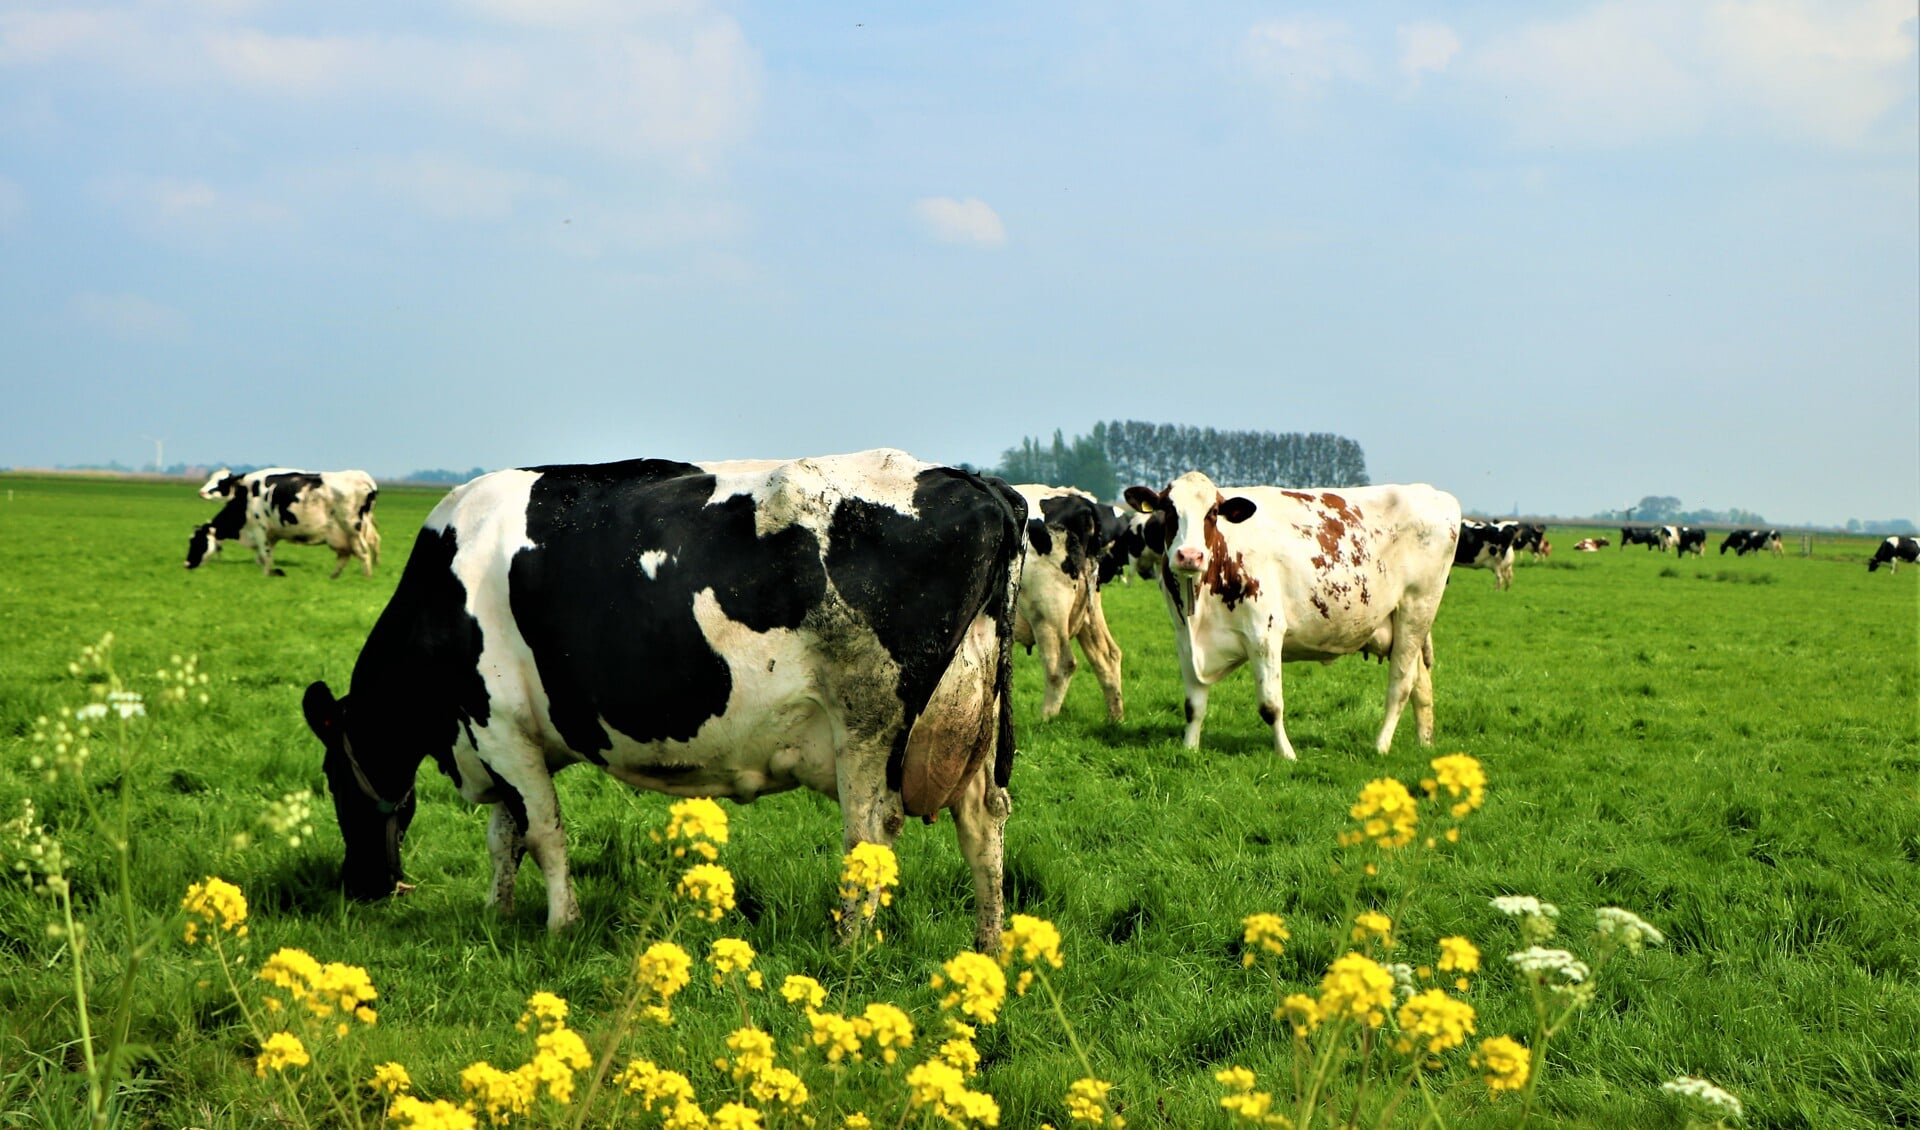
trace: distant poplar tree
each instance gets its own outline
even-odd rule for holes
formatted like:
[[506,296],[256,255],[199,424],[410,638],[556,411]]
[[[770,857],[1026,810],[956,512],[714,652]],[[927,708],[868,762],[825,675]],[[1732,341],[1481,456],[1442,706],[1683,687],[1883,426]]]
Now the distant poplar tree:
[[1113,421],[1096,427],[1108,460],[1122,483],[1161,486],[1189,470],[1200,470],[1222,485],[1323,486],[1353,486],[1369,484],[1363,451],[1356,441],[1329,433],[1276,433],[1253,431],[1230,431],[1137,421]]

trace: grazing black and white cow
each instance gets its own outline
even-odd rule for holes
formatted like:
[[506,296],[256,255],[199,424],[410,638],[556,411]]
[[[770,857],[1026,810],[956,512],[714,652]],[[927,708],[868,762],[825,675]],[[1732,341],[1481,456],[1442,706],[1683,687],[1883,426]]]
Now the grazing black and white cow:
[[1897,573],[1899,563],[1904,562],[1911,564],[1920,559],[1920,540],[1913,537],[1896,535],[1887,537],[1880,543],[1868,564],[1868,572],[1876,571],[1882,563],[1890,566],[1890,572]]
[[1529,551],[1535,558],[1550,555],[1550,546],[1546,539],[1547,528],[1545,524],[1516,522],[1508,523],[1504,522],[1500,525],[1514,525],[1516,529],[1512,547],[1515,553]]
[[1083,490],[1025,483],[1014,487],[1025,500],[1028,517],[1014,639],[1030,653],[1039,646],[1046,684],[1041,717],[1051,720],[1061,710],[1077,665],[1071,648],[1076,639],[1093,668],[1104,695],[1110,720],[1121,721],[1124,713],[1121,677],[1122,653],[1106,624],[1098,584],[1099,561],[1104,547],[1101,537],[1101,507]]
[[1657,549],[1665,551],[1669,544],[1664,527],[1632,527],[1622,526],[1620,548],[1624,550],[1627,546],[1637,544],[1644,545],[1650,550]]
[[1001,927],[1003,836],[1012,763],[1011,648],[1026,506],[1006,484],[884,450],[812,459],[692,464],[656,459],[498,471],[457,487],[429,514],[397,588],[357,659],[348,696],[315,682],[305,692],[305,718],[326,747],[324,765],[346,851],[341,878],[349,895],[370,900],[396,891],[417,766],[430,755],[468,801],[494,806],[487,839],[494,873],[490,902],[510,910],[520,859],[530,851],[544,878],[550,929],[578,919],[553,773],[584,761],[631,785],[674,795],[752,801],[760,795],[804,786],[840,802],[845,844],[892,843],[907,817],[952,812],[977,899],[976,946],[994,953]]
[[200,491],[202,497],[228,499],[212,521],[197,526],[191,535],[184,567],[195,570],[226,540],[240,540],[252,550],[265,575],[285,575],[272,562],[273,545],[282,541],[306,545],[326,545],[338,555],[333,577],[338,578],[349,560],[359,559],[368,578],[378,561],[380,538],[373,512],[378,493],[377,483],[366,472],[357,470],[313,472],[274,468],[236,476],[224,470],[217,472]]
[[1460,511],[1456,498],[1424,484],[1302,490],[1261,487],[1221,488],[1197,470],[1175,480],[1163,491],[1134,485],[1125,492],[1129,504],[1157,518],[1147,526],[1149,546],[1165,554],[1159,577],[1186,683],[1186,747],[1198,749],[1211,685],[1243,664],[1252,664],[1262,718],[1272,726],[1278,754],[1295,759],[1284,725],[1281,670],[1284,661],[1333,659],[1358,652],[1386,659],[1389,669],[1385,717],[1375,748],[1387,752],[1403,709],[1412,700],[1420,743],[1433,744],[1431,627],[1445,588],[1459,533]]
[[1719,546],[1719,553],[1723,556],[1730,549],[1734,550],[1738,556],[1744,556],[1749,550],[1748,542],[1750,538],[1763,535],[1761,531],[1747,529],[1731,530]]
[[1678,556],[1692,555],[1703,556],[1705,543],[1708,535],[1706,530],[1689,526],[1665,527],[1673,532],[1672,544]]
[[1453,566],[1488,569],[1494,573],[1497,590],[1510,589],[1512,584],[1515,541],[1519,531],[1519,524],[1514,522],[1486,523],[1463,518],[1459,527],[1459,537],[1452,560]]

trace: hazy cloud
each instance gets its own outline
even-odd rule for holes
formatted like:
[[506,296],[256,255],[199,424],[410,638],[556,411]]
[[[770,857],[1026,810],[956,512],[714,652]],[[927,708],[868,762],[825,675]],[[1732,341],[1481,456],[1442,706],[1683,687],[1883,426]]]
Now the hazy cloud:
[[219,189],[203,180],[145,176],[115,176],[98,179],[90,187],[96,199],[116,210],[132,228],[154,238],[184,239],[202,246],[221,243],[244,231],[283,222],[289,217],[285,207]]
[[1334,81],[1364,79],[1369,69],[1364,55],[1355,44],[1352,30],[1344,22],[1308,18],[1304,19],[1263,21],[1253,25],[1242,38],[1240,49],[1243,60],[1255,76],[1301,98],[1320,96]]
[[1396,32],[1400,50],[1399,62],[1402,72],[1417,83],[1424,73],[1438,73],[1445,70],[1461,48],[1461,40],[1449,26],[1436,23],[1413,23],[1399,26]]
[[72,297],[67,306],[70,316],[87,327],[105,331],[117,337],[138,340],[166,339],[179,336],[185,330],[186,320],[178,311],[137,294],[83,292]]
[[916,201],[912,209],[934,237],[944,242],[996,247],[1005,244],[1006,234],[1002,220],[993,208],[978,198],[929,197]]
[[456,155],[421,153],[376,163],[370,175],[375,184],[409,201],[424,214],[443,220],[488,221],[508,218],[522,200],[535,195],[556,196],[565,186],[559,181],[518,170],[494,168],[475,164]]

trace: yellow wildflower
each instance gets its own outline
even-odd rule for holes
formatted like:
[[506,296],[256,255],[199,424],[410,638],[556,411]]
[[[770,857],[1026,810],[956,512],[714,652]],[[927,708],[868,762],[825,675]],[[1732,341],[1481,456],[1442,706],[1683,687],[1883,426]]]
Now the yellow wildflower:
[[977,1072],[980,1059],[980,1054],[970,1039],[956,1036],[943,1043],[937,1053],[938,1059],[956,1068],[965,1076],[970,1076]]
[[768,1067],[759,1072],[754,1078],[749,1090],[754,1098],[764,1103],[775,1103],[792,1111],[806,1104],[810,1097],[809,1090],[797,1074],[788,1069],[777,1067]]
[[1455,981],[1456,988],[1464,992],[1470,985],[1465,975],[1478,971],[1480,967],[1480,951],[1468,938],[1457,936],[1440,938],[1439,945],[1442,954],[1437,967],[1442,971],[1452,971],[1460,974]]
[[1058,930],[1050,921],[1023,914],[1013,914],[1002,936],[999,958],[1002,966],[1010,968],[1016,957],[1030,965],[1038,965],[1044,962],[1057,970],[1064,965],[1060,950],[1062,939]]
[[[716,845],[728,843],[728,816],[718,803],[708,798],[689,798],[670,805],[670,820],[664,839],[674,845],[672,853],[675,858],[682,858],[690,851],[712,863],[719,856]],[[650,834],[655,842],[661,842],[663,837],[658,831]]]
[[376,1067],[370,1085],[375,1092],[390,1095],[396,1095],[411,1089],[412,1081],[404,1066],[397,1062],[387,1062]]
[[191,884],[181,904],[188,914],[185,930],[185,942],[190,945],[199,941],[199,928],[203,925],[231,933],[240,938],[246,937],[248,930],[246,924],[248,910],[245,898],[240,888],[220,878],[210,876],[201,882]]
[[668,1024],[672,1022],[670,1007],[672,997],[689,984],[692,959],[681,947],[671,942],[658,942],[650,946],[636,961],[635,974],[639,986],[660,998],[660,1004],[648,1008],[648,1014],[659,1023]]
[[1431,763],[1437,778],[1421,782],[1430,796],[1444,788],[1449,796],[1462,799],[1450,806],[1451,816],[1459,818],[1480,807],[1484,801],[1486,778],[1480,762],[1463,753],[1436,758]]
[[1503,1035],[1484,1039],[1469,1060],[1469,1065],[1485,1072],[1485,1081],[1491,1091],[1518,1090],[1526,1085],[1531,1069],[1530,1054],[1527,1048],[1512,1038]]
[[1377,1027],[1384,1023],[1387,1009],[1391,1007],[1395,981],[1390,971],[1363,955],[1350,952],[1336,959],[1323,977],[1320,988],[1319,1008],[1324,1019],[1341,1015]]
[[907,1014],[896,1006],[885,1002],[869,1004],[863,1013],[866,1029],[862,1034],[869,1037],[877,1048],[881,1049],[881,1058],[889,1065],[897,1060],[896,1048],[905,1048],[912,1045],[914,1038],[913,1024]]
[[1418,812],[1414,801],[1403,784],[1391,777],[1373,780],[1363,787],[1358,801],[1350,810],[1351,817],[1362,822],[1358,840],[1371,839],[1379,846],[1386,849],[1397,849],[1412,841],[1417,828]]
[[841,1130],[872,1130],[872,1120],[862,1112],[855,1112],[845,1116]]
[[690,1082],[687,1077],[677,1072],[657,1067],[651,1060],[632,1060],[614,1078],[615,1085],[640,1098],[645,1109],[652,1112],[656,1101],[692,1102],[695,1096]]
[[475,1130],[476,1120],[470,1111],[445,1100],[426,1102],[411,1095],[399,1095],[394,1099],[387,1112],[389,1122],[406,1130]]
[[593,1058],[583,1039],[571,1029],[559,1027],[539,1035],[536,1040],[536,1054],[530,1065],[540,1083],[544,1083],[552,1097],[563,1104],[571,1101],[574,1085],[574,1074],[592,1065]]
[[563,1025],[570,1009],[565,999],[546,991],[538,991],[529,998],[526,1010],[515,1026],[520,1031],[527,1031],[531,1023],[540,1031],[547,1031]]
[[749,1027],[738,1029],[728,1036],[725,1042],[727,1047],[734,1052],[731,1071],[732,1077],[737,1083],[771,1068],[774,1061],[774,1042],[769,1034],[759,1029]]
[[1278,955],[1284,952],[1283,943],[1292,937],[1280,916],[1270,913],[1257,913],[1243,918],[1243,966],[1250,967],[1256,962],[1259,950]]
[[936,973],[930,984],[937,989],[951,983],[952,989],[940,1002],[943,1009],[955,1008],[985,1024],[994,1024],[1006,994],[1005,974],[995,960],[974,952],[963,952],[943,964],[944,978]]
[[823,1004],[827,993],[815,978],[798,974],[786,976],[780,991],[784,999],[791,1003],[803,1003],[810,1008],[816,1008]]
[[713,981],[716,985],[723,983],[726,976],[738,972],[749,971],[756,955],[751,945],[742,939],[732,938],[720,938],[713,942],[709,951],[708,960],[715,970]]
[[1297,1038],[1304,1038],[1312,1034],[1324,1018],[1318,1001],[1309,995],[1295,993],[1285,997],[1275,1015],[1276,1019],[1284,1015],[1289,1019]]
[[897,857],[889,846],[871,842],[860,842],[845,855],[839,895],[846,902],[862,901],[862,914],[869,919],[873,918],[879,906],[891,905],[892,889],[899,882]]
[[1431,989],[1409,998],[1398,1010],[1397,1017],[1401,1035],[1394,1047],[1403,1054],[1410,1053],[1420,1041],[1424,1041],[1426,1054],[1434,1055],[1464,1044],[1466,1037],[1475,1031],[1475,1012],[1470,1004],[1447,996],[1441,989]]
[[829,1063],[838,1063],[848,1055],[860,1061],[861,1033],[859,1024],[838,1013],[816,1011],[809,1009],[807,1014],[811,1030],[810,1039],[813,1045],[826,1048]]
[[1357,942],[1363,941],[1374,936],[1380,937],[1384,946],[1393,948],[1394,943],[1391,936],[1392,920],[1385,914],[1375,911],[1363,911],[1355,916],[1355,925],[1351,933],[1351,940]]
[[264,1078],[269,1071],[282,1071],[289,1067],[304,1066],[310,1062],[310,1057],[301,1041],[288,1031],[274,1032],[265,1041],[256,1062],[256,1075]]
[[460,1074],[461,1089],[469,1098],[471,1103],[493,1123],[498,1124],[515,1115],[524,1115],[530,1110],[538,1090],[538,1078],[531,1072],[524,1069],[509,1072],[482,1061],[468,1065]]
[[736,1102],[731,1102],[724,1105],[714,1112],[709,1124],[716,1130],[760,1130],[763,1125],[761,1113],[755,1109]]
[[676,1104],[671,1112],[662,1121],[662,1130],[707,1130],[711,1122],[697,1104],[690,1101],[684,1101]]
[[1215,1072],[1216,1080],[1236,1092],[1243,1092],[1251,1090],[1257,1081],[1252,1071],[1243,1067],[1237,1065]]
[[1256,1126],[1279,1127],[1292,1127],[1292,1122],[1283,1115],[1272,1113],[1273,1097],[1269,1092],[1250,1089],[1242,1092],[1225,1096],[1219,1100],[1221,1106],[1239,1119],[1244,1120]]
[[702,863],[689,868],[678,883],[677,893],[699,905],[694,913],[710,922],[718,922],[725,912],[735,908],[735,891],[733,877],[727,869],[711,863]]
[[1125,1126],[1124,1119],[1109,1110],[1107,1098],[1113,1084],[1091,1077],[1086,1077],[1078,1080],[1071,1085],[1064,1101],[1071,1121],[1087,1123],[1096,1127],[1110,1127],[1119,1130]]
[[258,976],[287,992],[292,1002],[303,1006],[317,1018],[326,1019],[336,1011],[352,1015],[364,1023],[374,1023],[377,1015],[367,1004],[378,996],[365,969],[357,966],[331,962],[322,964],[304,951],[292,948],[282,948],[263,964]]
[[909,1089],[909,1104],[911,1109],[927,1109],[951,1126],[963,1127],[972,1121],[991,1128],[998,1125],[999,1109],[996,1101],[989,1095],[966,1090],[962,1073],[952,1065],[936,1059],[921,1063],[908,1072],[905,1081]]

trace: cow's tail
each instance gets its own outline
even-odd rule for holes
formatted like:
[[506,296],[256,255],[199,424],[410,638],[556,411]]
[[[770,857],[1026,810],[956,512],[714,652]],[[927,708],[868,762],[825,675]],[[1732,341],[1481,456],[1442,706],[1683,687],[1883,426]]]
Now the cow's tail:
[[1023,538],[1027,525],[1027,508],[1024,498],[1001,478],[986,476],[983,480],[1009,509],[1007,525],[989,584],[990,598],[986,610],[995,620],[998,639],[997,665],[994,682],[998,711],[994,772],[994,784],[1004,788],[1009,782],[1015,751],[1015,741],[1012,716],[1014,623],[1022,573],[1021,564],[1024,552]]

